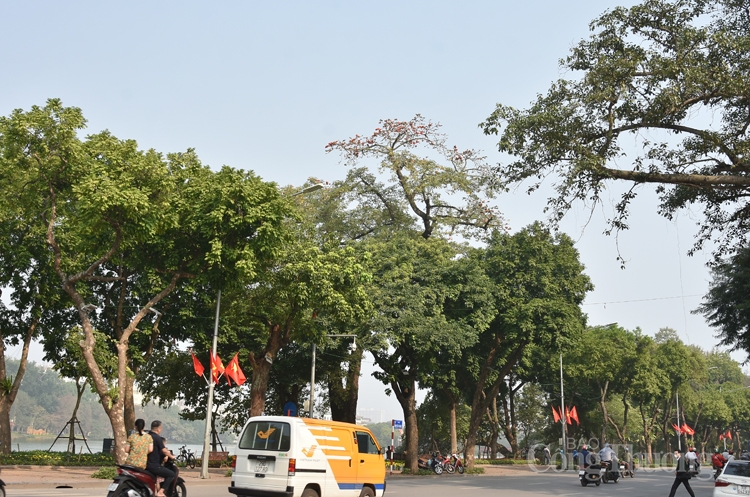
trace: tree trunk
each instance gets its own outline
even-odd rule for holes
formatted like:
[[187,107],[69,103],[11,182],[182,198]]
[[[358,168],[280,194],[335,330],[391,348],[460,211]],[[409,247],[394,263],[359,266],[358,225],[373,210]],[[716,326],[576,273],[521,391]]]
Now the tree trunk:
[[134,388],[134,384],[135,378],[132,376],[128,376],[124,388],[124,419],[126,431],[129,432],[135,428],[135,421]]
[[499,419],[499,415],[497,407],[497,397],[495,397],[491,403],[491,407],[487,409],[487,416],[490,422],[490,439],[488,442],[490,453],[490,459],[496,459],[497,453],[497,440],[499,436],[499,428],[500,424]]
[[450,447],[451,454],[457,454],[457,428],[456,424],[457,410],[457,403],[454,395],[450,391],[446,389],[445,394],[448,400],[449,406],[450,439]]
[[409,468],[413,474],[418,471],[417,459],[418,461],[418,433],[416,403],[416,381],[410,377],[401,375],[400,379],[391,383],[391,386],[403,410],[406,434],[405,451],[405,467]]
[[476,389],[473,396],[469,426],[469,432],[464,452],[467,469],[474,469],[474,453],[477,441],[477,434],[483,418],[490,401],[499,394],[500,387],[505,378],[521,356],[526,346],[525,342],[520,343],[509,356],[499,371],[497,379],[485,393],[485,389],[489,371],[493,369],[502,342],[498,335],[494,340],[480,372]]
[[[12,448],[10,418],[10,410],[15,400],[27,367],[28,354],[30,342],[35,333],[39,320],[38,316],[32,320],[28,327],[24,337],[22,351],[19,363],[19,367],[15,377],[12,381],[8,381],[5,359],[5,336],[0,334],[0,450],[5,454],[10,454]],[[35,314],[36,306],[32,310],[32,315]]]
[[606,431],[608,423],[608,414],[606,406],[606,399],[609,383],[608,379],[602,387],[600,384],[600,407],[602,412],[603,418],[601,432],[600,446],[604,447],[603,446],[606,441]]
[[[257,357],[253,352],[249,352],[248,359],[252,368],[251,397],[249,411],[250,417],[262,415],[265,409],[265,399],[268,386],[272,362],[277,355],[279,350],[289,342],[289,327],[282,329],[281,325],[268,323],[269,335],[265,347]],[[313,406],[309,406],[312,413]]]
[[359,379],[361,374],[361,364],[364,350],[358,347],[349,357],[348,362],[348,368],[344,382],[343,370],[339,370],[341,374],[329,375],[328,387],[329,389],[329,400],[332,417],[333,420],[355,423],[358,398]]
[[[515,430],[513,425],[514,423],[512,391],[511,387],[509,389],[507,395],[503,397],[503,406],[504,416],[503,431],[506,438],[510,444],[514,459],[517,458],[518,442],[517,442]],[[495,400],[494,404],[496,404]]]

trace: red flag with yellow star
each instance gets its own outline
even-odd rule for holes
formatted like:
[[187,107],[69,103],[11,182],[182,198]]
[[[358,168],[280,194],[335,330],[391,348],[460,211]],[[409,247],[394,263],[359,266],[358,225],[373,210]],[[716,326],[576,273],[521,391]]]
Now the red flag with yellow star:
[[219,377],[226,371],[221,360],[218,355],[219,354],[214,355],[211,352],[211,372],[212,378],[215,383],[218,383]]
[[243,384],[247,380],[239,365],[238,360],[238,352],[234,357],[228,364],[225,371],[228,381],[230,377],[238,386]]

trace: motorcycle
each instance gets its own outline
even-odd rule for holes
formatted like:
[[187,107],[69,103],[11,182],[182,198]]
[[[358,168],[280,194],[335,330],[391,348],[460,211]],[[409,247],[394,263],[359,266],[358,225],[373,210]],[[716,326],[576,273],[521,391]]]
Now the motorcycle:
[[622,475],[623,478],[629,476],[632,478],[634,477],[634,473],[635,469],[633,464],[632,462],[630,463],[626,462],[620,466],[620,471]]
[[452,454],[452,455],[444,460],[444,464],[446,471],[450,474],[456,471],[460,474],[462,474],[465,472],[465,468],[460,459],[456,454]]
[[[154,497],[157,492],[157,477],[153,474],[143,469],[137,467],[124,465],[117,465],[117,472],[118,474],[108,488],[107,497]],[[176,473],[170,489],[164,489],[166,497],[186,497],[187,495],[184,479],[179,476],[179,469],[170,461],[163,465],[166,468]]]
[[[6,497],[5,486],[5,485],[4,481],[0,479],[0,497]],[[1,473],[1,468],[0,471]]]
[[433,471],[437,474],[442,474],[445,469],[445,466],[441,458],[437,457],[437,453],[433,452],[429,460],[418,458],[418,468]]
[[621,475],[620,470],[621,466],[615,461],[601,461],[601,480],[605,483],[612,481],[613,483],[617,483]]
[[579,470],[579,478],[581,485],[585,487],[590,483],[594,484],[599,487],[601,481],[602,467],[598,464],[591,464],[589,466]]

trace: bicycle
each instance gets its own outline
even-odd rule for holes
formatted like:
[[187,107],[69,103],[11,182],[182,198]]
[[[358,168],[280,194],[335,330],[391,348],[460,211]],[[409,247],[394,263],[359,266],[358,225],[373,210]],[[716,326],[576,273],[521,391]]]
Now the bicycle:
[[176,462],[180,463],[184,463],[186,467],[194,469],[196,465],[196,457],[190,449],[186,449],[185,445],[179,448],[179,455],[175,458]]

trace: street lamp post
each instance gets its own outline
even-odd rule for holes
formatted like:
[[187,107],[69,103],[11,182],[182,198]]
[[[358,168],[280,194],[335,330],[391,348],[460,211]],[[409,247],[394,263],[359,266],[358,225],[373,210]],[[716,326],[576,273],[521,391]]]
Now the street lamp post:
[[[211,421],[213,405],[213,398],[214,384],[212,371],[209,371],[209,387],[205,431],[200,478],[204,479],[209,478],[208,466],[209,442],[211,431]],[[218,329],[220,309],[221,289],[217,291],[217,299],[214,332],[212,346],[212,357],[210,363],[213,364],[213,357],[215,357],[217,350]]]
[[[312,418],[314,409],[315,387],[315,378],[316,356],[316,345],[313,341],[312,348],[311,377],[310,392],[310,396],[308,417]],[[356,347],[356,335],[352,334],[326,334],[325,337],[352,337],[355,339],[353,343]]]

